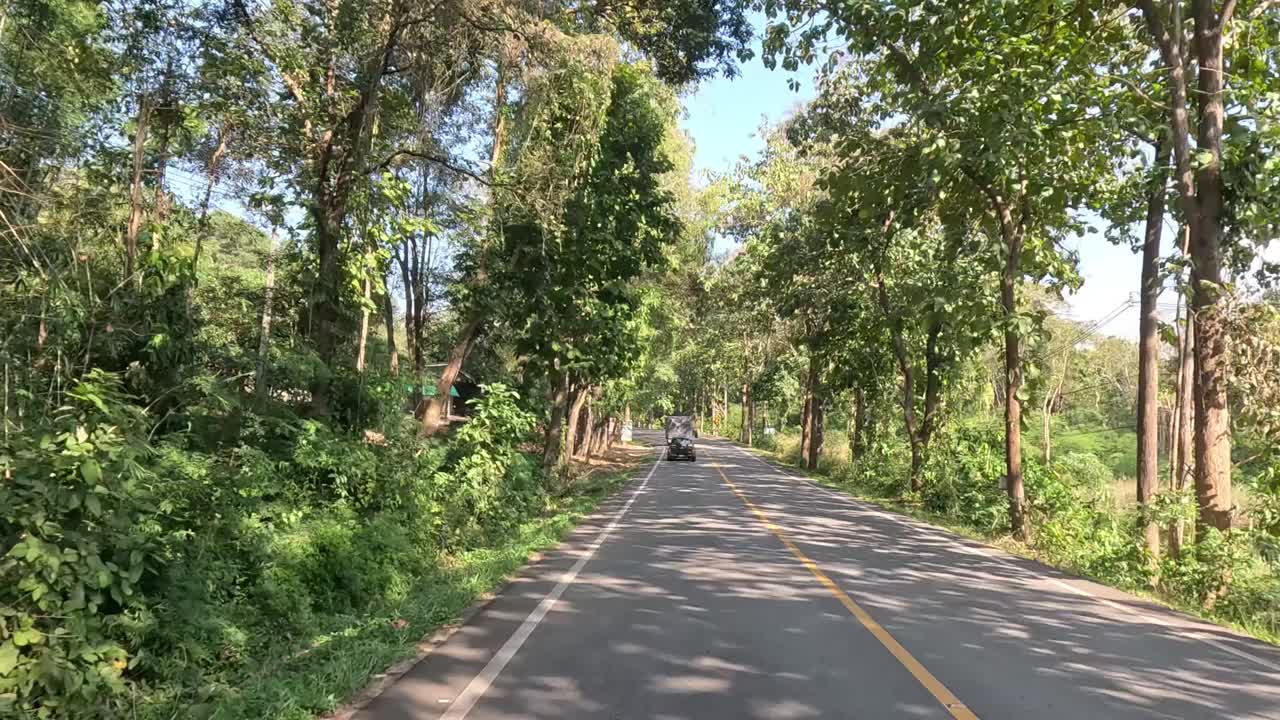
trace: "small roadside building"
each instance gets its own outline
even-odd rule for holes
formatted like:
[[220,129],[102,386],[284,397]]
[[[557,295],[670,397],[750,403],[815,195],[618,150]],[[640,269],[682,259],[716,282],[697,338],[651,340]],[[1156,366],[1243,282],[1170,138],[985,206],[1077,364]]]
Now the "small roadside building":
[[[481,389],[477,383],[464,372],[460,372],[452,386],[445,403],[444,414],[448,419],[469,417],[472,409],[467,402],[481,395]],[[445,367],[446,363],[434,363],[423,366],[422,385],[415,387],[412,382],[406,386],[406,390],[411,398],[417,401],[417,405],[414,409],[415,416],[421,417],[424,410],[426,401],[436,395],[438,380]]]

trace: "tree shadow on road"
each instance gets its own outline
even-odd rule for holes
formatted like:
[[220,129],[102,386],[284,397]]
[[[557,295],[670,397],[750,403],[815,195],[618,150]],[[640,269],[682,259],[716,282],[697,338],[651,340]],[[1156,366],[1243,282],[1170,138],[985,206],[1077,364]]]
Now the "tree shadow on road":
[[[968,541],[813,487],[720,444],[705,443],[698,464],[663,464],[623,520],[468,716],[476,720],[499,718],[946,718],[949,714],[736,498],[710,464],[715,461],[742,491],[845,591],[980,718],[1280,718],[1280,673],[1215,647],[1194,634],[1214,632],[1216,641],[1280,665],[1274,649],[1118,593],[1113,599],[1134,613],[1100,603],[1054,582],[1073,579],[1031,561],[989,557]],[[563,548],[517,581],[481,615],[358,716],[366,720],[438,717],[517,629],[626,499],[624,493],[574,535]],[[1160,617],[1173,628],[1143,617]]]

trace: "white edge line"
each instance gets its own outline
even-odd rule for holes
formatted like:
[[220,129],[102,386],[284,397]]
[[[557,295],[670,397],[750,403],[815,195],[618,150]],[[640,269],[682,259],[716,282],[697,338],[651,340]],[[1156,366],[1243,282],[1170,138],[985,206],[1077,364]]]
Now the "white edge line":
[[481,671],[452,702],[440,720],[463,720],[502,672],[528,638],[616,527],[645,487],[661,462],[659,454],[641,484],[632,493],[623,506],[586,549],[584,553],[562,576],[559,582],[530,613]]
[[[939,534],[935,527],[918,522],[906,516],[884,512],[869,506],[849,496],[822,485],[806,477],[795,475],[785,469],[769,463],[738,445],[730,443],[730,445],[746,456],[786,477],[803,482],[864,511],[907,524],[936,540],[943,541],[968,553],[975,553],[1015,570],[1025,572],[1026,568],[1020,567],[1008,559],[983,548],[970,546],[946,535]],[[1274,672],[1280,673],[1280,665],[1236,649],[1209,636],[1199,630],[1172,623],[1167,620],[1093,594],[1081,588],[1050,576],[1037,574],[1043,579],[1076,595],[1090,599],[1098,603],[1145,621],[1180,632],[1236,657],[1253,662]]]

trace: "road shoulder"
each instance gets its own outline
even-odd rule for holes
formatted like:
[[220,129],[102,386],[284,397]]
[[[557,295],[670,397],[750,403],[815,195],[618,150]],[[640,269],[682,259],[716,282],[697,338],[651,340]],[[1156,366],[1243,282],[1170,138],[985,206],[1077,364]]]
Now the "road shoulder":
[[[493,587],[479,595],[455,617],[435,627],[414,643],[406,645],[404,657],[382,671],[371,674],[367,683],[337,708],[319,717],[323,720],[353,720],[458,633],[469,625],[515,587],[533,582],[554,572],[555,557],[594,538],[625,500],[629,489],[641,481],[653,462],[653,449],[637,443],[617,446],[603,457],[577,466],[572,487],[556,496],[548,521],[561,512],[573,513],[569,524],[556,540],[532,551],[521,565],[508,574]],[[574,501],[590,503],[590,507],[563,510],[560,506]]]

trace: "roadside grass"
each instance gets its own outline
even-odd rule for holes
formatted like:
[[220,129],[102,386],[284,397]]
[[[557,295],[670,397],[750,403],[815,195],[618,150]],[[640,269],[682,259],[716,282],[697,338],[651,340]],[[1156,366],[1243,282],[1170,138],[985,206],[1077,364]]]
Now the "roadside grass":
[[[791,472],[803,475],[817,484],[886,510],[910,517],[1022,558],[1033,560],[1062,571],[1112,587],[1202,620],[1231,628],[1273,645],[1280,645],[1280,606],[1249,617],[1228,616],[1211,607],[1185,602],[1148,588],[1125,583],[1118,583],[1108,577],[1086,572],[1047,555],[1032,544],[1018,541],[1008,534],[992,534],[959,521],[954,517],[929,511],[916,502],[906,500],[847,480],[848,447],[842,442],[834,446],[829,454],[825,447],[816,472],[799,467],[799,436],[787,434],[775,436],[769,449],[757,447],[748,448],[733,440],[734,444]],[[1119,507],[1127,502],[1130,507],[1137,502],[1132,494],[1126,495],[1121,483],[1133,484],[1132,479],[1117,479],[1112,488],[1113,502]],[[832,442],[832,434],[828,434],[826,441]]]
[[307,720],[336,709],[366,686],[372,677],[398,662],[414,655],[421,641],[442,626],[455,620],[478,599],[497,590],[538,551],[554,547],[605,498],[622,486],[652,453],[622,446],[574,477],[572,484],[550,500],[545,515],[519,525],[515,530],[489,546],[452,554],[440,553],[428,573],[416,579],[402,601],[377,605],[357,615],[316,616],[316,631],[303,646],[283,640],[254,660],[238,686],[211,685],[196,691],[206,700],[193,702],[190,697],[166,697],[153,694],[138,698],[133,717],[157,719],[191,718],[195,720]]

